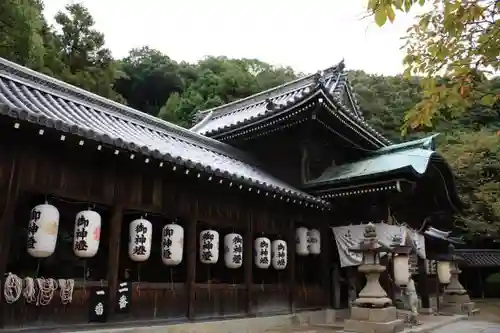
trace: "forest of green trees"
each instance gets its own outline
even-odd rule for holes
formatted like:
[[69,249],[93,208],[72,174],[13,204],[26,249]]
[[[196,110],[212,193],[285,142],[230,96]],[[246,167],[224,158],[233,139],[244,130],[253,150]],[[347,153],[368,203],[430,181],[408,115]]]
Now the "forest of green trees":
[[[196,63],[176,62],[160,52],[146,46],[130,50],[128,56],[122,59],[114,59],[110,51],[104,47],[105,36],[94,29],[94,20],[83,5],[74,4],[62,9],[55,17],[55,26],[50,26],[43,16],[43,3],[39,0],[0,0],[0,56],[55,77],[108,98],[121,102],[144,112],[186,127],[190,126],[194,112],[238,99],[291,80],[301,75],[288,67],[276,67],[255,59],[231,59],[221,56],[208,57]],[[469,234],[476,233],[498,234],[500,213],[500,122],[498,105],[491,107],[474,105],[464,113],[454,112],[453,106],[444,105],[434,121],[434,127],[424,130],[442,133],[439,149],[446,157],[457,175],[457,183],[460,192],[468,206],[465,213],[457,218],[457,225]],[[401,141],[401,126],[404,121],[405,113],[421,101],[423,93],[418,78],[407,79],[402,76],[387,76],[373,75],[353,69],[349,74],[365,117],[373,126],[394,141]],[[485,89],[500,88],[500,80],[489,80],[483,83]],[[416,137],[425,134],[421,132],[409,134]]]

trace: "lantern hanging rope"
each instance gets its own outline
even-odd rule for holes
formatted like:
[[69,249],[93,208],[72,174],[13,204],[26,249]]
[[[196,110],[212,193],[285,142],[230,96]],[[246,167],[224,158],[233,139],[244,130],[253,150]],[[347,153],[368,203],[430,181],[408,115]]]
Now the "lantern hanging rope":
[[9,304],[11,304],[15,302],[19,299],[22,294],[23,288],[23,283],[22,279],[15,274],[9,272],[5,280],[4,285],[4,297],[5,301]]
[[88,274],[86,264],[87,266],[87,260],[84,260],[83,263],[83,282],[82,286],[83,294],[85,297],[87,293],[86,287],[86,283],[87,275]]
[[207,273],[208,289],[208,299],[211,300],[211,279],[210,275],[211,277],[210,271],[211,273],[211,269],[210,264],[207,268]]
[[37,306],[45,306],[49,304],[53,298],[54,294],[58,287],[58,285],[55,279],[51,278],[46,279],[42,278],[37,278],[36,281],[39,291],[38,293]]
[[39,273],[41,266],[41,259],[37,259],[37,266],[35,271],[35,275],[34,275],[36,279],[39,275]]
[[174,298],[175,296],[175,288],[173,278],[173,274],[171,266],[169,269],[169,275],[171,291],[172,291]]
[[73,279],[59,279],[58,282],[59,287],[60,291],[60,295],[61,303],[65,305],[71,303],[74,290],[74,286],[75,282]]
[[304,268],[304,264],[301,260],[301,265],[300,263],[301,269],[302,283],[302,287],[305,299],[307,299],[307,289],[305,283]]
[[30,277],[25,277],[24,280],[24,284],[25,286],[23,290],[23,295],[27,303],[31,304],[32,303],[36,302],[37,298],[37,292],[34,279]]
[[138,295],[140,296],[140,286],[141,280],[140,273],[141,263],[137,263],[137,277],[138,279],[136,289]]

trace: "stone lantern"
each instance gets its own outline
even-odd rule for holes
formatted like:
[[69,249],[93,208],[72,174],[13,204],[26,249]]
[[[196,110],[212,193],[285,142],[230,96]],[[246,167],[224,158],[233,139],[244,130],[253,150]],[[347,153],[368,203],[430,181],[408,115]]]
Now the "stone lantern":
[[410,255],[413,249],[413,246],[401,246],[401,237],[394,237],[392,248],[393,256],[393,272],[395,284],[404,289],[406,308],[411,311],[408,318],[408,322],[412,324],[419,324],[418,317],[418,297],[413,279],[410,272]]
[[412,250],[411,246],[401,246],[401,237],[397,236],[393,238],[393,244],[391,248],[393,255],[393,270],[394,280],[395,284],[401,287],[405,287],[408,283],[411,277],[410,270],[410,263],[409,265],[410,254]]
[[391,249],[385,246],[377,239],[376,228],[372,223],[366,225],[364,232],[364,238],[356,248],[350,249],[350,251],[363,254],[362,264],[358,267],[358,271],[366,276],[366,284],[359,294],[353,305],[349,319],[345,320],[344,330],[354,332],[363,333],[374,332],[381,333],[388,332],[392,333],[403,329],[403,320],[397,318],[397,312],[386,292],[380,284],[379,280],[380,274],[386,270],[385,266],[380,265],[380,254],[383,252],[390,253]]
[[[474,311],[474,305],[466,291],[459,281],[459,275],[461,271],[459,268],[459,263],[463,259],[455,254],[455,248],[453,244],[448,245],[448,252],[443,261],[449,263],[449,282],[444,290],[443,303],[440,308],[440,311],[444,313],[459,314],[465,314],[472,315]],[[438,275],[439,273],[439,262],[438,264]]]
[[436,271],[438,280],[440,284],[448,285],[451,281],[451,270],[453,258],[454,247],[451,243],[448,248],[448,253],[443,255],[439,256],[436,266]]

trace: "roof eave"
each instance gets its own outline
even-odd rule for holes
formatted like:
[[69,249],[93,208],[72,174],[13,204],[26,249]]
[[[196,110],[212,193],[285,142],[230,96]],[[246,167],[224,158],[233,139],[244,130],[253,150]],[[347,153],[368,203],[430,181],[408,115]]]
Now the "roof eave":
[[224,127],[217,128],[216,130],[207,132],[199,132],[204,135],[214,139],[219,140],[222,138],[246,131],[253,127],[266,124],[266,122],[277,119],[285,114],[298,108],[312,101],[320,92],[319,88],[317,87],[312,89],[298,100],[297,100],[292,103],[288,103],[279,108],[272,110],[260,115],[249,118],[241,122]]
[[163,154],[158,151],[136,146],[119,139],[114,140],[109,137],[78,126],[73,126],[63,129],[55,122],[45,117],[34,117],[23,110],[18,108],[11,108],[0,104],[0,114],[11,118],[15,121],[22,122],[27,122],[43,128],[53,129],[59,132],[77,136],[100,143],[104,146],[108,145],[114,148],[123,149],[135,154],[138,153],[147,157],[170,163],[177,166],[193,169],[199,172],[203,172],[241,184],[270,192],[280,196],[291,197],[320,207],[329,208],[329,203],[299,190],[295,191],[284,189],[264,183],[216,169],[196,163],[190,160],[186,160],[167,154]]

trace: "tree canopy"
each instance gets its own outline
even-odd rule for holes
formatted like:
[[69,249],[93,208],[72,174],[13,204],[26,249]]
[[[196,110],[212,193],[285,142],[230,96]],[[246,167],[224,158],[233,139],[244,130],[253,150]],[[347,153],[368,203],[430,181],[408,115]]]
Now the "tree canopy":
[[488,78],[498,72],[500,68],[500,2],[492,0],[368,0],[368,9],[373,15],[376,23],[380,26],[395,20],[397,12],[409,12],[417,3],[424,8],[424,13],[419,15],[415,24],[408,29],[404,47],[406,54],[404,61],[406,67],[405,76],[420,75],[424,93],[420,101],[406,114],[402,132],[421,127],[431,127],[433,119],[443,114],[456,116],[470,109],[473,104],[481,104],[484,112],[492,112],[491,108],[497,103],[500,97],[500,90],[488,84]]
[[[494,8],[489,1],[428,0],[418,2],[429,5],[429,11],[418,18],[419,22],[409,30],[406,59],[407,69],[405,75],[393,76],[372,75],[358,70],[349,71],[349,75],[365,118],[375,128],[394,141],[400,141],[402,125],[414,129],[409,136],[419,136],[432,129],[446,134],[440,138],[440,150],[451,164],[456,174],[460,193],[470,205],[462,216],[458,217],[457,226],[469,233],[498,233],[500,222],[499,190],[500,174],[500,105],[494,101],[500,88],[500,80],[487,75],[489,70],[498,70],[498,25],[497,21],[498,0]],[[130,50],[127,56],[116,60],[105,46],[105,36],[94,28],[94,20],[86,8],[78,4],[69,5],[55,16],[55,26],[50,26],[42,15],[43,5],[40,0],[7,0],[0,2],[0,56],[55,77],[103,96],[124,103],[141,111],[186,127],[192,126],[194,112],[239,99],[294,79],[301,75],[288,67],[276,67],[255,59],[231,59],[221,56],[211,56],[194,63],[177,61],[159,51],[146,46]],[[379,25],[394,20],[397,11],[407,11],[418,1],[412,0],[370,0],[369,7]]]

